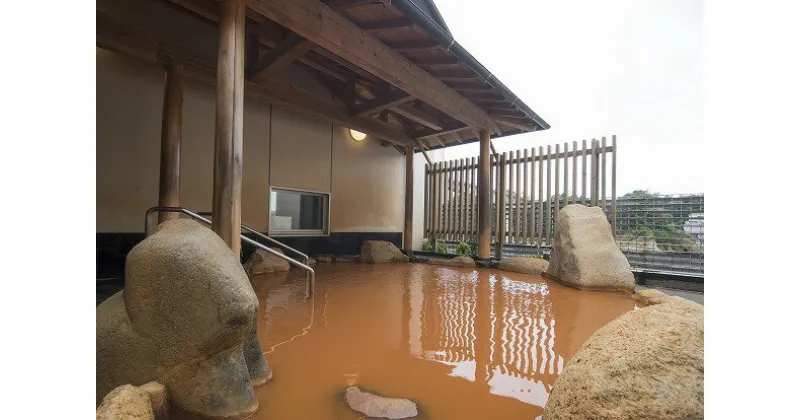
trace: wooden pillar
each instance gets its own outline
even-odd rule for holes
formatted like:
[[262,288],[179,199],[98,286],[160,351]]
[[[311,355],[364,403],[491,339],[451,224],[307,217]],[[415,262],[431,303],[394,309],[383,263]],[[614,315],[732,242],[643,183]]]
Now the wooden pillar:
[[[497,188],[498,192],[497,197],[497,209],[495,247],[495,258],[501,259],[503,256],[503,250],[506,234],[506,170],[507,164],[505,151],[501,156],[498,165],[498,177]],[[509,219],[511,216],[510,211],[509,213]]]
[[222,0],[220,10],[216,95],[216,118],[214,170],[213,209],[212,228],[230,247],[239,256],[241,248],[240,235],[243,128],[244,61],[245,39],[245,0]]
[[[162,114],[161,146],[160,163],[159,194],[159,206],[180,207],[179,193],[180,179],[180,149],[182,129],[183,94],[183,70],[181,64],[173,63],[167,67],[164,94]],[[159,213],[159,223],[169,219],[179,218],[179,213]]]
[[414,169],[413,165],[414,159],[414,147],[411,145],[407,145],[405,158],[406,164],[406,173],[405,204],[404,241],[404,249],[409,257],[411,257],[413,253],[413,243],[412,239],[413,223],[413,201],[414,197],[413,188]]
[[490,146],[490,135],[488,129],[480,128],[480,147],[479,162],[478,185],[478,258],[481,259],[490,259],[491,230],[491,205],[490,164],[491,155]]

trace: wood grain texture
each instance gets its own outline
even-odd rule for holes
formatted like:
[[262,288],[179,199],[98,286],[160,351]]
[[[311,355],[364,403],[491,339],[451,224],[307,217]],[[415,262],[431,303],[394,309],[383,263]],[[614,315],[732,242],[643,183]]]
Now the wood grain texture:
[[[180,206],[180,160],[183,106],[183,72],[181,64],[173,63],[167,67],[166,74],[162,115],[159,191],[159,206],[176,207]],[[159,222],[180,217],[179,213],[159,213]]]

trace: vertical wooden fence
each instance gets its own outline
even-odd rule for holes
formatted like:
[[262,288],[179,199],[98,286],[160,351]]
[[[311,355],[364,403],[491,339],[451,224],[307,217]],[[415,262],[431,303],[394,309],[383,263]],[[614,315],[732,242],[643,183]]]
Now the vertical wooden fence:
[[[535,247],[534,254],[553,245],[555,219],[560,209],[567,205],[576,203],[602,207],[612,225],[612,232],[616,232],[616,136],[612,136],[609,146],[605,137],[588,141],[566,143],[495,154],[491,160],[492,210],[494,257],[501,258],[503,245],[508,244]],[[424,185],[424,236],[435,252],[438,243],[477,243],[477,162],[477,157],[458,159],[426,165]],[[606,195],[608,183],[611,191],[610,197]],[[610,174],[606,162],[610,159]]]

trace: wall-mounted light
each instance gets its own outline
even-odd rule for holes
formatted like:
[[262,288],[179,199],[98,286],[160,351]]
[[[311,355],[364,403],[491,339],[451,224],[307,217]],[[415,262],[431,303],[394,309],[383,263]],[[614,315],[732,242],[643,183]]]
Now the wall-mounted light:
[[361,141],[365,139],[367,135],[364,133],[351,129],[349,129],[350,136],[356,141]]

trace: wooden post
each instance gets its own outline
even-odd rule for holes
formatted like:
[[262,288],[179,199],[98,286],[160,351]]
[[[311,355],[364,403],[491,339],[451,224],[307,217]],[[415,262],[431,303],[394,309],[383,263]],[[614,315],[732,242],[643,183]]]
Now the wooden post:
[[414,155],[414,146],[410,145],[406,145],[406,172],[405,205],[404,240],[404,249],[409,257],[413,256],[413,243],[412,239],[413,223],[413,200],[414,198],[413,189],[414,165],[413,167]]
[[545,231],[546,236],[545,247],[549,247],[550,245],[551,229],[553,225],[553,219],[555,211],[551,211],[551,197],[552,173],[551,160],[552,151],[551,146],[548,145],[547,150],[547,181],[546,190],[547,192],[545,205],[546,217]]
[[216,119],[212,229],[229,245],[236,255],[240,255],[241,247],[240,237],[243,128],[244,63],[245,31],[245,0],[222,0],[220,8],[219,37],[216,94]]
[[[180,207],[179,191],[180,183],[180,157],[182,126],[183,96],[183,70],[181,64],[173,63],[167,67],[164,93],[162,116],[159,192],[159,206]],[[159,222],[180,217],[179,213],[159,213]]]
[[527,206],[528,204],[528,151],[526,148],[524,151],[522,164],[523,166],[523,175],[522,179],[523,185],[523,191],[522,206],[519,211],[522,219],[522,227],[521,232],[523,245],[527,245],[528,241],[528,218],[527,220],[528,210]]
[[478,244],[478,258],[486,260],[490,258],[491,226],[491,212],[490,159],[490,135],[487,128],[480,128],[480,146],[479,163],[478,186],[478,221],[479,225]]
[[611,220],[612,228],[612,232],[616,238],[616,223],[617,217],[616,194],[616,160],[617,152],[616,135],[612,135],[612,160],[611,167],[612,165],[611,185],[612,207],[612,222]]
[[543,147],[540,145],[539,150],[538,168],[539,168],[538,174],[539,186],[538,218],[537,223],[537,241],[536,245],[539,249],[544,238],[543,234],[544,218],[544,208],[545,200],[543,196],[543,176],[544,158]]
[[[506,172],[507,165],[506,154],[505,152],[501,155],[498,167],[498,195],[497,208],[499,209],[496,223],[495,254],[495,258],[501,259],[503,255],[503,246],[506,241],[506,219],[505,215],[506,201]],[[509,212],[509,220],[512,220],[510,210]],[[511,181],[511,177],[509,177],[509,184]],[[509,153],[513,156],[513,151]],[[510,169],[507,173],[511,174]]]
[[582,154],[581,152],[582,160],[582,173],[581,177],[582,191],[581,204],[586,206],[587,192],[587,161],[586,157],[587,149],[586,140],[582,140]]
[[429,221],[429,212],[430,206],[429,202],[430,186],[429,186],[431,177],[430,170],[430,164],[426,164],[425,166],[423,204],[423,231],[424,233],[423,238],[430,240]]

